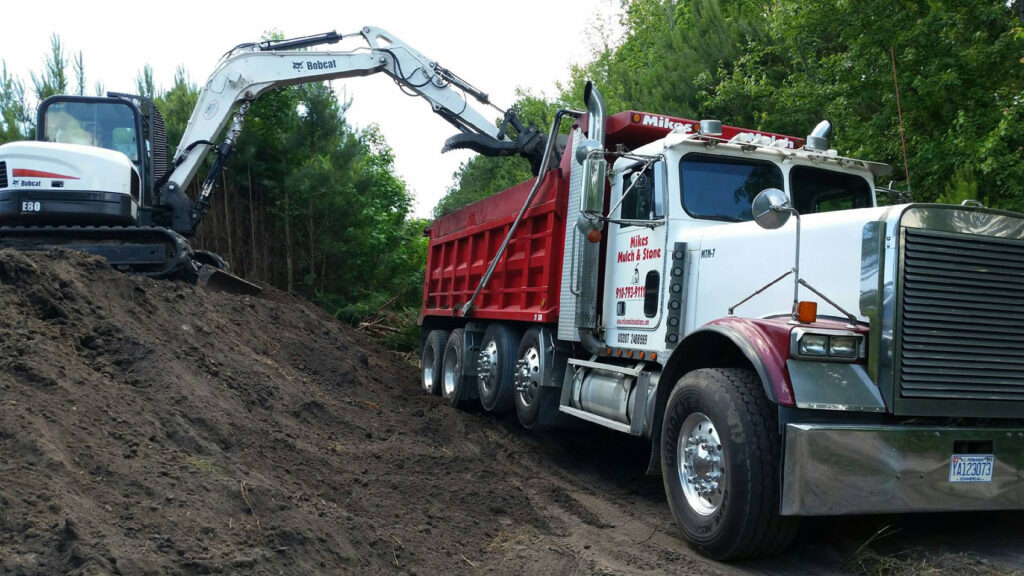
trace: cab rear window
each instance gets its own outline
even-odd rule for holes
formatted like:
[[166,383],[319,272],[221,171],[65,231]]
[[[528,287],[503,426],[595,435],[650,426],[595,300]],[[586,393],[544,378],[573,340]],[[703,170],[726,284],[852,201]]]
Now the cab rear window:
[[807,166],[796,166],[790,172],[790,195],[798,212],[802,214],[868,207],[872,206],[871,186],[866,179],[855,174],[838,172]]

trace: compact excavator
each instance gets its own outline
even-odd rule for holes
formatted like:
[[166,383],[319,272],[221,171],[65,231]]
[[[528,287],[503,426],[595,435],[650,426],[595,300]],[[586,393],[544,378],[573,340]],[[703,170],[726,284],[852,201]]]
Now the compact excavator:
[[[313,50],[309,48],[340,42],[344,36],[335,32],[286,40],[272,40],[238,45],[226,53],[206,82],[174,156],[168,167],[165,128],[160,112],[148,98],[112,92],[105,97],[56,95],[38,105],[37,140],[0,145],[0,246],[37,251],[62,247],[101,255],[121,271],[155,277],[177,277],[244,293],[259,289],[228,273],[227,263],[214,253],[193,249],[189,242],[210,206],[210,199],[230,158],[251,103],[267,91],[291,85],[383,73],[393,78],[399,87],[428,101],[432,109],[460,131],[446,141],[443,150],[468,149],[487,155],[522,155],[539,172],[547,137],[533,127],[524,127],[514,113],[493,106],[488,95],[379,27],[364,27],[359,33],[367,45],[348,51]],[[185,193],[210,149],[216,150],[212,164],[194,199]],[[497,123],[469,104],[469,97],[502,113]]]

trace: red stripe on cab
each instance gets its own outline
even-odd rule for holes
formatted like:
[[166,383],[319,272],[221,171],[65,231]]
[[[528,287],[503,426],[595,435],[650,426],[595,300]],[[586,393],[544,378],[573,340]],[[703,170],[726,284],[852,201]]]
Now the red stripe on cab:
[[80,179],[77,177],[36,170],[13,168],[12,173],[13,177],[28,177],[75,180]]

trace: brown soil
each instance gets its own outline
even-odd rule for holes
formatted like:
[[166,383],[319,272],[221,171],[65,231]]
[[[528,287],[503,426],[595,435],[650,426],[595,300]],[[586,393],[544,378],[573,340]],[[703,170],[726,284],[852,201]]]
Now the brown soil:
[[828,529],[780,560],[730,567],[702,560],[684,545],[662,498],[660,479],[642,476],[648,449],[643,443],[599,430],[561,431],[540,435],[523,432],[512,419],[456,411],[419,391],[416,369],[309,304],[269,288],[258,299],[210,292],[180,283],[122,276],[97,258],[75,253],[27,254],[0,250],[0,559],[3,575],[75,574],[679,574],[839,572],[857,568],[843,558],[860,542],[832,543],[845,529]]

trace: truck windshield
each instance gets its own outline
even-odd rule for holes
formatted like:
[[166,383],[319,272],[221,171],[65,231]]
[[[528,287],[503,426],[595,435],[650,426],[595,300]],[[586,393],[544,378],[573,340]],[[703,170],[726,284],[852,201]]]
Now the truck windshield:
[[751,203],[758,193],[767,188],[783,188],[783,174],[776,164],[765,161],[700,154],[686,154],[680,162],[680,176],[683,208],[691,217],[735,222],[752,220]]
[[[695,218],[739,222],[752,220],[751,204],[756,195],[766,188],[783,188],[783,176],[779,167],[768,161],[698,154],[686,154],[680,164],[681,199],[685,212]],[[796,166],[790,172],[789,192],[794,206],[800,214],[807,214],[873,206],[871,186],[866,179],[858,175],[805,166]]]
[[48,141],[100,147],[124,153],[134,164],[139,161],[136,129],[134,115],[130,107],[125,104],[116,102],[74,101],[57,101],[49,104],[44,113],[44,140]]
[[868,207],[872,206],[871,187],[865,178],[858,175],[838,172],[806,166],[795,166],[790,173],[790,194],[797,211],[802,214]]

